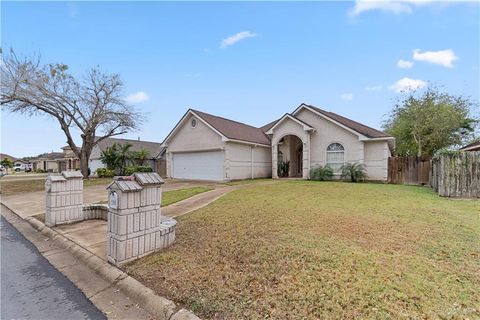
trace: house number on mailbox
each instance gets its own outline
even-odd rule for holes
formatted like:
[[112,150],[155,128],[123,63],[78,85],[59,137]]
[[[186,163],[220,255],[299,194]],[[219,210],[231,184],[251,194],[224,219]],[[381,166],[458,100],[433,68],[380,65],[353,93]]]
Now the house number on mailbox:
[[110,192],[109,202],[109,206],[112,208],[117,208],[118,204],[118,196],[116,192],[115,191],[111,191],[113,192]]

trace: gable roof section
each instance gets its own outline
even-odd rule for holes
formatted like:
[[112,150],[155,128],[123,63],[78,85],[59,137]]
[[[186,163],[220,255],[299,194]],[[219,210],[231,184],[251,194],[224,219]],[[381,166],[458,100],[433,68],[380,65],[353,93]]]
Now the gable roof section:
[[196,115],[201,118],[218,131],[222,134],[229,139],[237,140],[267,145],[271,144],[269,137],[264,133],[262,129],[251,126],[243,123],[220,117],[216,116],[196,110],[190,110]]
[[270,146],[270,138],[264,133],[262,129],[258,128],[235,121],[213,115],[193,109],[189,109],[165,139],[162,144],[163,145],[169,141],[169,140],[181,126],[182,124],[189,114],[192,114],[198,118],[224,139]]
[[384,132],[381,131],[362,124],[360,123],[344,117],[332,112],[329,112],[319,108],[309,105],[303,103],[292,113],[294,114],[303,107],[309,108],[334,121],[362,135],[370,139],[393,139],[393,137]]
[[278,125],[286,119],[290,119],[292,120],[303,127],[304,130],[314,130],[314,128],[308,124],[292,115],[293,114],[286,113],[286,114],[276,121],[275,122],[266,132],[268,134],[272,134],[274,133],[270,131],[272,130]]

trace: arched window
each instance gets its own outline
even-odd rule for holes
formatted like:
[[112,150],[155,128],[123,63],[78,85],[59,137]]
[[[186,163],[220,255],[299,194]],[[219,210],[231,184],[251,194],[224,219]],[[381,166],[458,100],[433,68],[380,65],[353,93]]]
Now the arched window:
[[328,165],[334,172],[335,173],[339,173],[341,168],[344,163],[344,148],[341,144],[337,143],[331,143],[327,148],[327,152],[326,165]]

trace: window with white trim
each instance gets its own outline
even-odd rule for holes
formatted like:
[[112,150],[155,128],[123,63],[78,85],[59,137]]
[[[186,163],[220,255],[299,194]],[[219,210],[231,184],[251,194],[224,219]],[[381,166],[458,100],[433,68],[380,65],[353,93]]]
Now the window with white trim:
[[327,165],[332,169],[334,173],[340,173],[341,168],[344,164],[344,147],[339,143],[331,143],[327,148],[327,152],[326,165]]

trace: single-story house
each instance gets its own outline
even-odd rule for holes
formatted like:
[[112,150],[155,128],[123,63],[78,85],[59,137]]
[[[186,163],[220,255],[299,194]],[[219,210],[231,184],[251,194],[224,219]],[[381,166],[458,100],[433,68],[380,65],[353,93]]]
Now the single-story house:
[[480,140],[475,142],[474,142],[467,145],[460,149],[462,151],[480,151]]
[[302,104],[292,112],[259,128],[202,112],[197,110],[189,109],[161,144],[166,148],[166,166],[167,176],[171,178],[222,181],[241,179],[268,177],[278,178],[277,167],[279,163],[289,161],[288,177],[301,177],[308,180],[311,168],[328,165],[334,170],[336,178],[340,175],[340,168],[344,163],[358,162],[364,164],[370,180],[386,181],[388,172],[388,159],[391,154],[395,139],[383,132],[338,115],[307,104]]
[[111,146],[115,143],[120,144],[132,144],[130,151],[137,151],[144,150],[148,151],[149,155],[148,159],[144,165],[152,167],[152,169],[162,175],[162,162],[165,168],[165,162],[161,160],[164,153],[161,143],[148,141],[136,140],[129,139],[111,138],[105,138],[96,144],[92,151],[90,158],[89,167],[93,175],[98,168],[102,168],[106,167],[101,160],[101,153]]
[[79,159],[71,149],[69,146],[66,146],[61,148],[64,152],[54,152],[46,153],[42,154],[35,158],[31,159],[32,167],[33,171],[42,170],[46,172],[60,172],[70,170],[79,170]]

